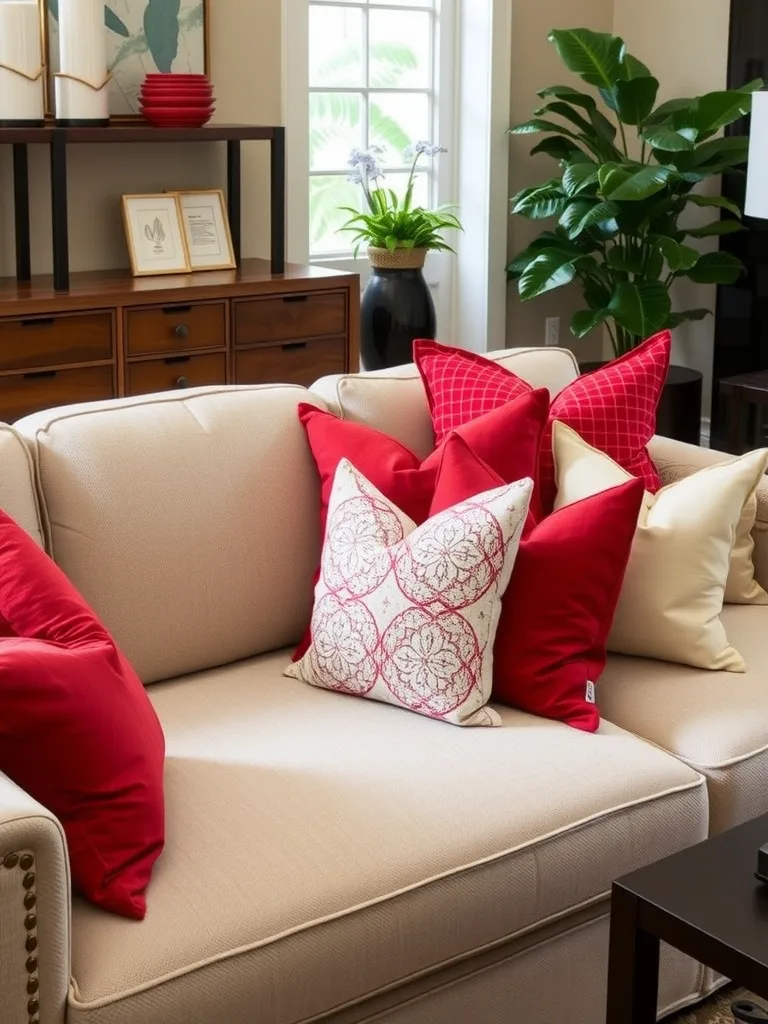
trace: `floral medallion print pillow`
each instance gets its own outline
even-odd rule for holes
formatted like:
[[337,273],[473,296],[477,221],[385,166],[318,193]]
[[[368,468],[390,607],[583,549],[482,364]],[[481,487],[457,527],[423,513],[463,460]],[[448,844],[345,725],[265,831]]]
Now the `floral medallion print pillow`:
[[289,666],[285,674],[322,688],[385,702],[458,725],[500,725],[498,713],[486,706],[491,694],[494,642],[504,592],[509,582],[532,492],[533,483],[529,478],[482,493],[449,509],[417,526],[344,458],[336,470],[328,511],[328,522],[312,621],[312,644],[301,660]]

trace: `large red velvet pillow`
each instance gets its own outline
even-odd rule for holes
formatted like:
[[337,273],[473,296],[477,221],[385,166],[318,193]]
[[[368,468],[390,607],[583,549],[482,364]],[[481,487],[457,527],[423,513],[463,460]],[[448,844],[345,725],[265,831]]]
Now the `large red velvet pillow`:
[[139,920],[146,914],[146,892],[154,863],[162,851],[164,840],[164,740],[161,727],[142,684],[101,623],[60,569],[10,517],[0,510],[0,617],[5,625],[0,644],[0,769],[59,818],[65,831],[74,887],[101,908]]
[[[619,596],[635,532],[644,489],[641,480],[635,479],[554,512],[523,536],[510,583],[502,602],[502,610],[494,647],[493,700],[588,731],[596,731],[601,718],[595,700],[595,684],[605,668],[606,644]],[[475,494],[500,486],[505,481],[467,448],[460,473],[440,474],[429,515],[434,515]]]
[[[380,491],[418,525],[428,518],[442,454],[440,446],[421,462],[416,455],[396,440],[366,425],[344,420],[303,402],[298,409],[321,480],[321,531],[324,536],[329,501],[335,472],[341,459],[346,458]],[[491,467],[506,484],[535,475],[549,406],[548,394],[545,389],[529,391],[498,409],[463,425],[457,432],[469,445],[474,453]],[[312,641],[309,627],[294,654],[294,661],[303,656]],[[538,507],[535,489],[531,515],[537,515]]]
[[[580,376],[553,398],[549,414],[549,425],[543,440],[538,477],[541,503],[546,510],[551,509],[555,494],[554,470],[551,439],[551,424],[555,419],[566,423],[591,445],[606,453],[631,474],[642,479],[647,490],[653,493],[661,487],[661,481],[646,448],[655,431],[657,408],[668,372],[672,337],[667,330],[649,339],[637,348],[597,370]],[[450,431],[533,390],[527,382],[501,365],[476,354],[432,341],[419,340],[414,343],[414,359],[425,386],[437,444]]]

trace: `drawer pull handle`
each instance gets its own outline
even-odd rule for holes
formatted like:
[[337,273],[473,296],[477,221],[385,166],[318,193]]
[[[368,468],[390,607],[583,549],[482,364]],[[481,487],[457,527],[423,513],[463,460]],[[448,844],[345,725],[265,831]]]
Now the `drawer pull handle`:
[[175,387],[181,389],[187,388],[189,385],[189,378],[185,376],[181,376],[176,379],[175,383]]
[[190,312],[193,307],[190,305],[181,305],[177,306],[163,307],[162,310],[163,314],[168,315]]
[[188,338],[189,334],[189,327],[185,324],[178,324],[174,329],[174,333],[176,337],[180,339],[184,339]]
[[288,303],[299,303],[308,301],[309,295],[287,295],[282,297],[283,302]]
[[191,357],[187,355],[181,356],[169,357],[164,360],[165,365],[171,365],[183,363],[187,363],[191,361]]
[[43,318],[37,318],[21,319],[21,327],[51,326],[55,323],[55,319],[52,317],[45,317]]
[[58,371],[48,370],[36,371],[24,373],[23,376],[26,379],[51,379],[56,377]]
[[288,351],[305,349],[307,346],[307,342],[297,342],[293,343],[284,344],[280,347],[284,351]]

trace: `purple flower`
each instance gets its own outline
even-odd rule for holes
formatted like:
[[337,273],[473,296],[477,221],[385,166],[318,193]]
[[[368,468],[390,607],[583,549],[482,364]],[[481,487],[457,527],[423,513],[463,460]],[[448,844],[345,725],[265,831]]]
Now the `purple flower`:
[[348,161],[348,165],[351,169],[348,180],[366,187],[370,182],[374,182],[384,176],[378,158],[384,150],[378,146],[372,146],[366,150],[355,148],[351,151]]
[[407,161],[417,160],[419,156],[425,156],[429,158],[433,158],[439,154],[447,152],[447,149],[439,145],[433,144],[427,141],[421,140],[406,149],[404,156]]

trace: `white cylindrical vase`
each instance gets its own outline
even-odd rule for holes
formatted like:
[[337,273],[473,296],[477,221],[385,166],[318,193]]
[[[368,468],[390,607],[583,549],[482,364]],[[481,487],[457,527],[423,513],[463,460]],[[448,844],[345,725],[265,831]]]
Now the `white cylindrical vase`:
[[29,127],[42,125],[44,116],[44,101],[45,75],[42,62],[41,23],[37,0],[0,0],[0,127]]
[[61,125],[78,126],[107,125],[109,120],[108,80],[103,0],[59,0],[59,70],[55,79],[55,92],[56,122]]

